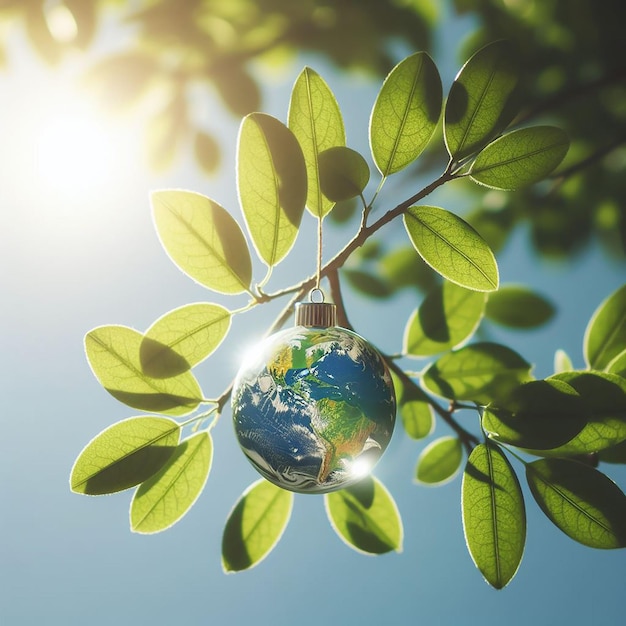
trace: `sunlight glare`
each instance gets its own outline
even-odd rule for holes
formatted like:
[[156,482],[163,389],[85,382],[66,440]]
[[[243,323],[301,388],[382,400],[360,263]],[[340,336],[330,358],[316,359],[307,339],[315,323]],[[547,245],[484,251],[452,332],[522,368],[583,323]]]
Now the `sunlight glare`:
[[369,475],[372,469],[372,463],[371,459],[364,457],[359,457],[352,462],[350,470],[353,477],[364,478]]
[[29,224],[30,237],[53,241],[57,248],[63,241],[67,251],[95,232],[106,232],[116,221],[117,210],[128,206],[128,198],[138,184],[142,186],[146,171],[141,162],[141,133],[131,121],[110,116],[74,84],[60,75],[50,76],[43,75],[37,85],[36,97],[26,99],[16,111],[15,143],[9,150],[14,156],[14,176],[11,183],[19,205],[29,208],[19,213]]
[[115,146],[104,119],[98,116],[97,112],[90,109],[86,103],[74,102],[57,108],[51,112],[41,129],[37,143],[37,169],[40,180],[53,191],[71,195],[91,190],[95,187],[102,187],[110,177],[115,165]]
[[251,345],[242,346],[240,350],[237,350],[236,364],[238,368],[253,368],[260,367],[262,361],[266,355],[261,349],[261,345],[262,339],[257,338]]

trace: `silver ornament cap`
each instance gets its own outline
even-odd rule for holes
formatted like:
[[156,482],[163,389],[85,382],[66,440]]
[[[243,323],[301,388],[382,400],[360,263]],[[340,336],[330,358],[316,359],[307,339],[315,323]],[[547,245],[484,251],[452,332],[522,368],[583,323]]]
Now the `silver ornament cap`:
[[331,303],[319,302],[301,302],[295,304],[295,325],[310,328],[326,328],[337,325],[336,305]]

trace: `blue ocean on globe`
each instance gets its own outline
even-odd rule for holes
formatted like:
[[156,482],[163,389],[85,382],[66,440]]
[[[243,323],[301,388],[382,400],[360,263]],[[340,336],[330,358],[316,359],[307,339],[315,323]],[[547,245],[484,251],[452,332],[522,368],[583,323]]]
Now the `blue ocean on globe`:
[[343,488],[361,479],[378,460],[389,443],[395,422],[396,402],[390,374],[382,357],[364,338],[341,327],[315,328],[297,326],[271,336],[259,345],[254,355],[239,371],[232,393],[233,422],[240,446],[255,468],[267,479],[283,488],[304,493],[322,493]]

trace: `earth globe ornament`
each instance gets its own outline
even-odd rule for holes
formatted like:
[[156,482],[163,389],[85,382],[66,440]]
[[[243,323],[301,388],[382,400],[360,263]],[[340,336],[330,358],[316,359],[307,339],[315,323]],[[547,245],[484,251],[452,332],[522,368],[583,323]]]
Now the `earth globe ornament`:
[[[389,443],[395,422],[396,404],[392,380],[385,361],[371,344],[354,332],[336,325],[336,306],[323,301],[323,293],[317,289],[312,291],[310,302],[296,303],[294,327],[272,334],[257,345],[241,368],[235,380],[232,393],[232,412],[234,427],[239,444],[247,458],[261,475],[279,487],[299,493],[324,493],[341,489],[361,480],[378,461]],[[314,292],[321,294],[322,301],[314,302]]]

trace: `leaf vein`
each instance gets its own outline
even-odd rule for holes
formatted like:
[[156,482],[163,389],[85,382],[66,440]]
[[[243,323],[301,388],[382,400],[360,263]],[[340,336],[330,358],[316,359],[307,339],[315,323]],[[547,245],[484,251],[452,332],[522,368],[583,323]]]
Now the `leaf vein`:
[[164,499],[174,486],[180,477],[186,470],[199,452],[202,446],[203,440],[201,439],[195,447],[189,454],[189,456],[186,462],[182,464],[180,469],[169,483],[160,497],[156,499],[154,503],[140,520],[135,523],[134,527],[138,529]]
[[213,246],[209,243],[197,229],[192,226],[191,222],[185,220],[181,214],[169,203],[163,202],[173,217],[189,230],[189,231],[200,243],[204,245],[215,258],[220,262],[221,266],[227,270],[230,276],[234,278],[244,291],[248,291],[248,285],[245,284],[241,278],[233,269],[226,258]]
[[494,558],[496,570],[496,578],[499,584],[502,582],[502,572],[500,554],[498,528],[498,521],[497,506],[495,488],[495,477],[492,456],[492,452],[488,444],[486,447],[486,456],[488,467],[488,473],[490,481],[489,490],[492,521],[492,528],[494,555]]
[[180,428],[178,424],[174,425],[168,430],[139,446],[134,447],[128,452],[117,458],[111,463],[90,474],[83,480],[72,484],[73,488],[82,486],[105,469],[121,462],[136,453],[144,449],[153,445],[160,440],[169,436],[175,431],[179,430]]
[[416,220],[432,234],[435,238],[440,240],[464,258],[467,263],[473,267],[486,279],[488,283],[494,287],[497,286],[491,278],[469,257],[460,249],[446,238],[445,236],[438,232],[427,223],[415,216],[409,213],[408,215]]
[[591,523],[596,525],[615,538],[617,537],[611,527],[606,525],[600,520],[594,517],[584,508],[580,505],[565,492],[556,485],[550,482],[537,472],[530,466],[534,470],[536,475],[546,486],[554,491],[562,500],[589,520]]
[[386,178],[392,168],[398,149],[402,137],[402,133],[406,125],[410,110],[410,106],[417,87],[418,81],[424,66],[423,61],[420,60],[419,69],[415,74],[412,83],[411,88],[402,117],[399,128],[394,141],[394,145],[391,151],[387,167],[383,175]]

